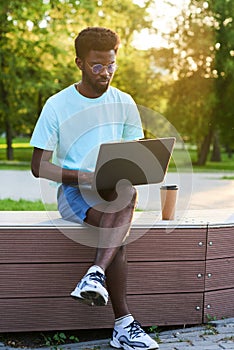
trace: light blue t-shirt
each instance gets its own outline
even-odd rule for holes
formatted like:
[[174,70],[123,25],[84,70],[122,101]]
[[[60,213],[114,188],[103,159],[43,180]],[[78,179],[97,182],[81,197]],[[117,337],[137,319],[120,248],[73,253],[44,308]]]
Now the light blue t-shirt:
[[107,91],[98,98],[91,99],[79,94],[73,84],[58,93],[50,97],[45,104],[36,125],[30,142],[32,146],[54,152],[53,157],[53,162],[61,167],[71,169],[87,171],[94,171],[100,144],[108,142],[133,140],[143,138],[144,135],[138,110],[136,105],[131,96],[113,87],[109,87]]

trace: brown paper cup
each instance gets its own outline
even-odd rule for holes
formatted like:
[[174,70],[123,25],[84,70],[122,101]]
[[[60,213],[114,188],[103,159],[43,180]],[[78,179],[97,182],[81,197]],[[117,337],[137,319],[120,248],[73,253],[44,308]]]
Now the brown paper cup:
[[168,185],[166,186],[162,186],[160,189],[161,200],[162,220],[174,220],[175,216],[175,214],[177,195],[178,189],[177,185]]

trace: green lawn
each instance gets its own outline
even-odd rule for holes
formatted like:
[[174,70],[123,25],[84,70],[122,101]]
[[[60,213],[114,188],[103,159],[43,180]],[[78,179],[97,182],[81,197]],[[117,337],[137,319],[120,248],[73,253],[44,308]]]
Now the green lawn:
[[28,138],[18,138],[14,139],[13,145],[14,159],[13,161],[7,161],[6,158],[6,147],[5,140],[4,138],[0,138],[0,170],[26,170],[30,169],[30,165],[32,154],[33,148],[30,146]]
[[223,171],[234,172],[234,154],[232,158],[229,158],[227,154],[228,153],[222,152],[221,156],[222,160],[221,162],[212,162],[208,159],[205,166],[200,166],[194,165],[194,164],[196,161],[196,151],[194,150],[189,150],[189,152],[191,159],[193,163],[193,167],[193,171],[198,172],[212,172]]
[[21,199],[17,201],[16,200],[8,199],[4,199],[0,200],[0,211],[48,211],[52,211],[57,210],[57,205],[55,204],[45,204],[38,200],[36,201],[30,201]]

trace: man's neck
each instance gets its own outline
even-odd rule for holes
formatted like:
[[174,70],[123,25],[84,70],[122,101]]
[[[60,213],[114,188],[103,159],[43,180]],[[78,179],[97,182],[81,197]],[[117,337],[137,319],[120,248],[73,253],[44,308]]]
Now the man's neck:
[[93,99],[101,97],[106,91],[100,92],[95,91],[91,88],[86,86],[84,82],[83,83],[82,81],[75,85],[77,91],[82,95],[87,98]]

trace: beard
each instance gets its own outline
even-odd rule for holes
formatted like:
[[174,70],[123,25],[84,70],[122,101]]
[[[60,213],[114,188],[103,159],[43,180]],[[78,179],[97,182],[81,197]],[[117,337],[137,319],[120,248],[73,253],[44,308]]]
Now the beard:
[[[95,80],[93,80],[83,69],[83,76],[82,78],[85,83],[90,86],[94,93],[100,95],[101,95],[106,92],[110,85],[111,79],[105,79],[100,77],[99,79]],[[100,83],[102,82],[106,83],[104,84]]]

